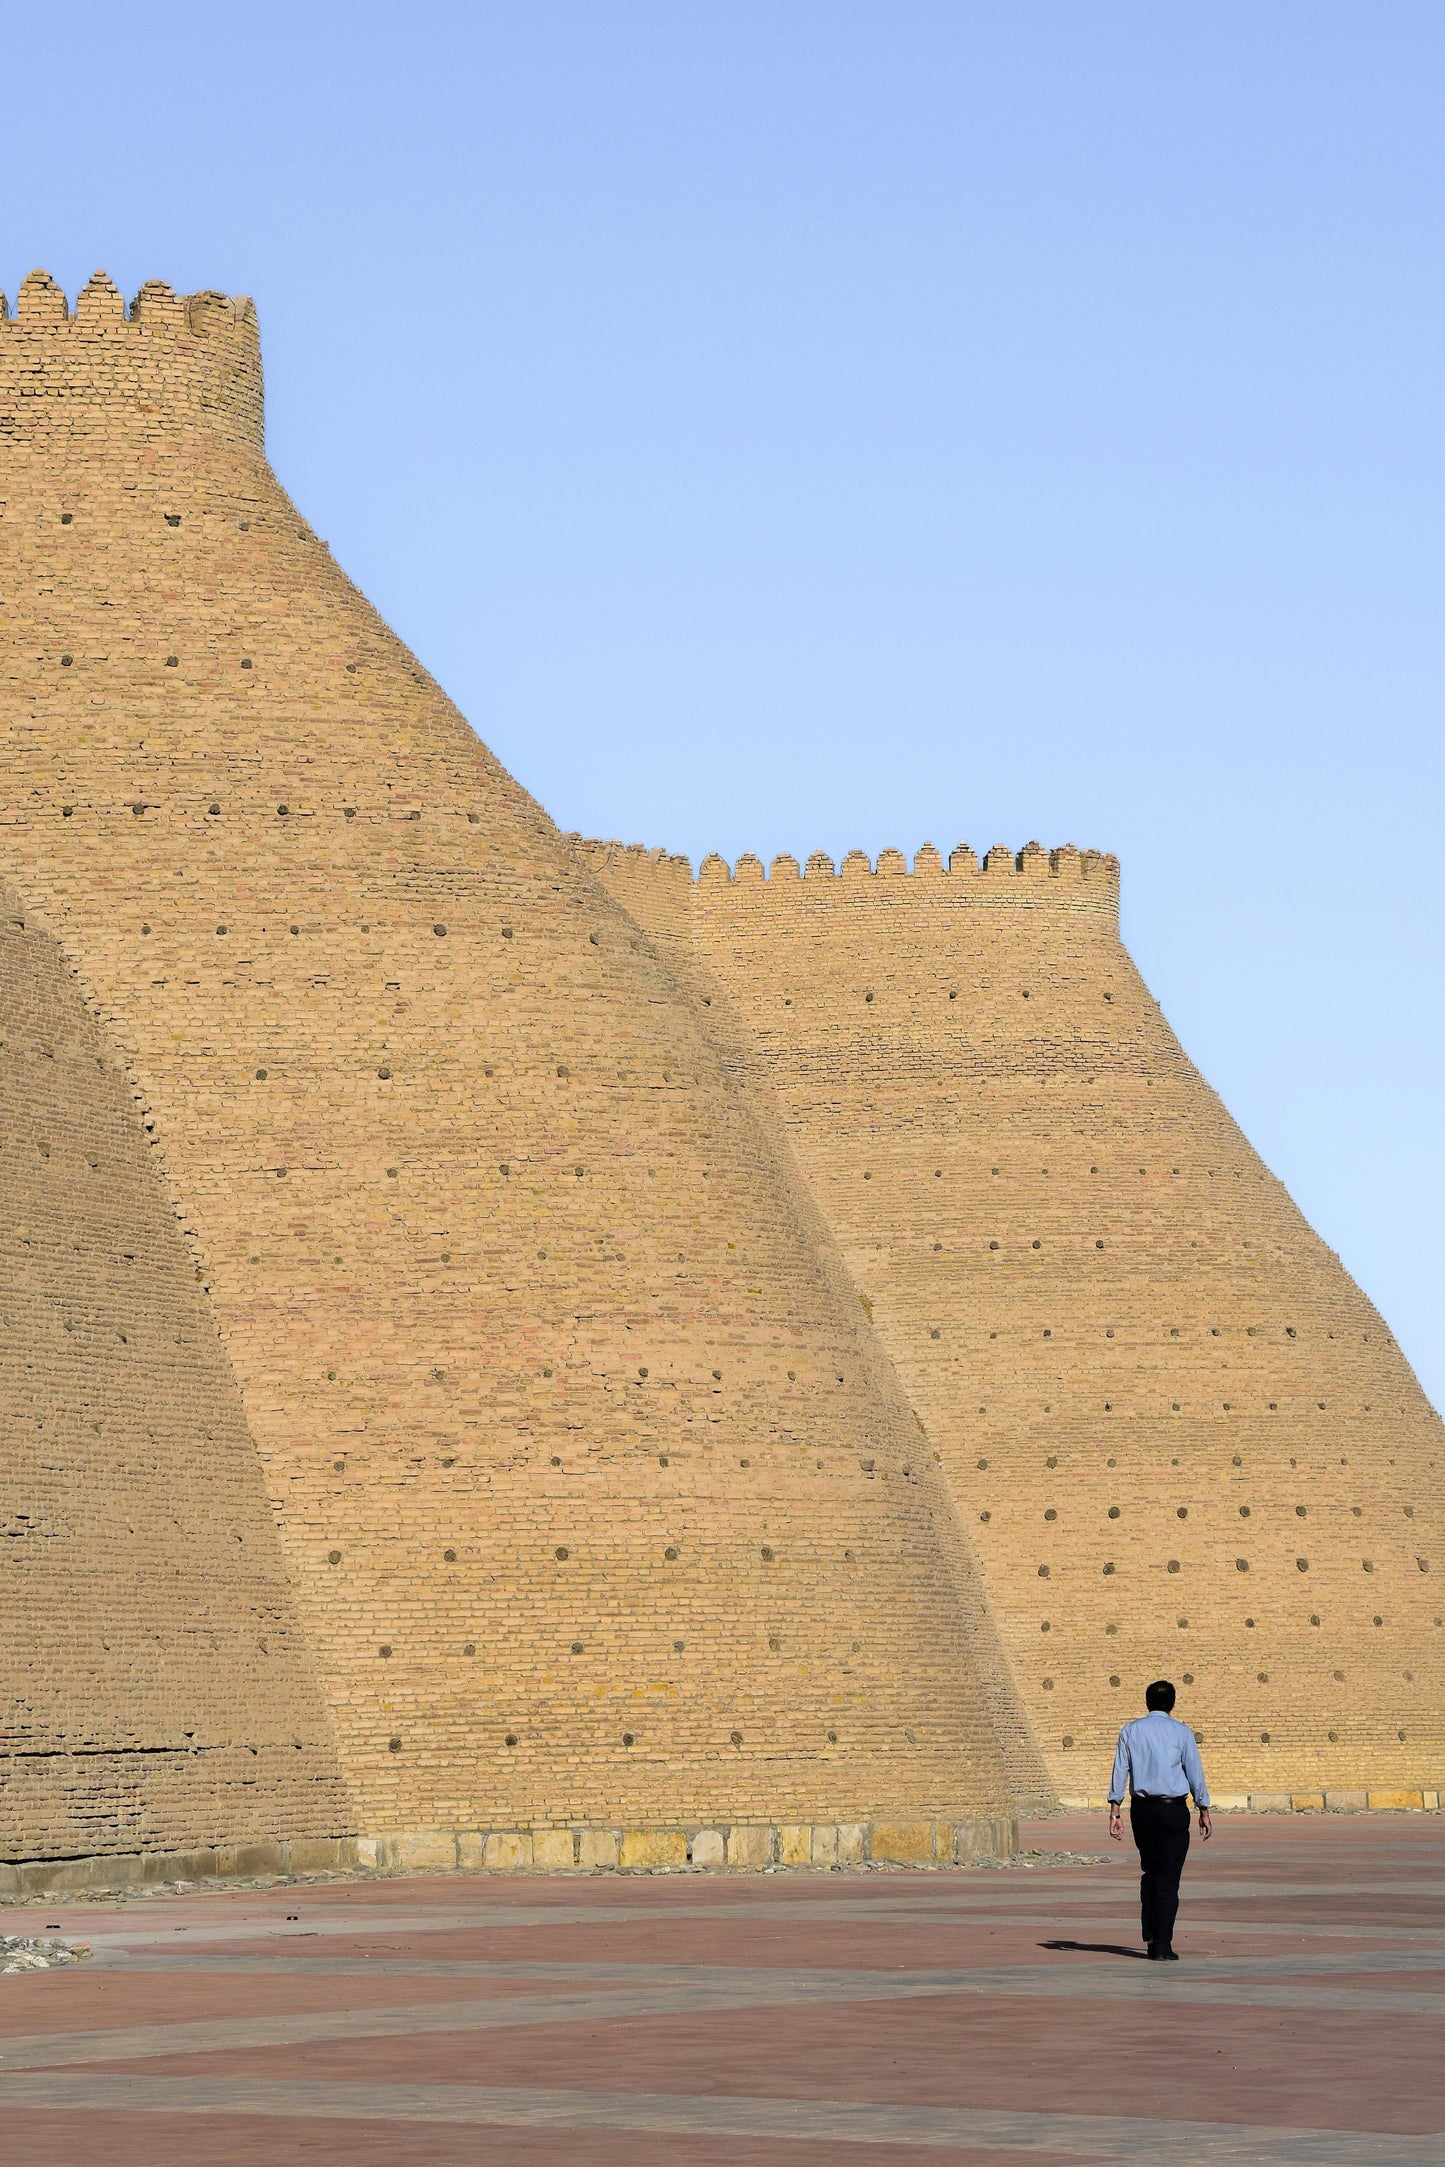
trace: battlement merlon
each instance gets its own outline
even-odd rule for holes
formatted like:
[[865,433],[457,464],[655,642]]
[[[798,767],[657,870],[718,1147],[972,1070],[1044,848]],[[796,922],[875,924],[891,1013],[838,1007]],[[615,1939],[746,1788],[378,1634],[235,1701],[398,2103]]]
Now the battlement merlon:
[[260,453],[263,449],[264,411],[259,329],[253,301],[212,291],[178,296],[165,281],[147,281],[128,308],[111,278],[97,270],[71,306],[52,276],[37,269],[22,281],[14,314],[0,294],[0,426],[9,449],[33,448],[51,458],[72,438],[111,439],[121,446],[201,429]]
[[574,835],[567,837],[575,853],[624,903],[644,891],[684,909],[713,897],[743,901],[745,890],[762,900],[810,902],[849,898],[951,898],[969,905],[1060,906],[1097,913],[1117,928],[1120,862],[1114,855],[1067,845],[1051,851],[1032,841],[1019,851],[996,845],[981,856],[965,843],[957,845],[946,860],[931,842],[917,849],[911,870],[902,851],[884,848],[874,862],[861,849],[847,853],[839,866],[826,853],[814,852],[803,865],[788,853],[775,857],[768,869],[754,853],[744,853],[732,869],[719,854],[705,857],[695,875],[690,860],[664,851]]

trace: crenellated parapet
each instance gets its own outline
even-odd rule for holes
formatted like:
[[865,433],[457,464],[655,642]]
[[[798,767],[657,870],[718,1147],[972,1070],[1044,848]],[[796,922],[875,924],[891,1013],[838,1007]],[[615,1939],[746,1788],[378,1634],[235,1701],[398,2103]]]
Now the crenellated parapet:
[[659,876],[668,881],[689,884],[693,878],[692,862],[684,855],[671,854],[660,848],[649,848],[642,845],[586,838],[573,831],[564,838],[582,861],[599,872],[616,867]]
[[570,836],[574,852],[635,913],[651,924],[659,911],[685,914],[697,905],[726,896],[742,901],[749,894],[784,907],[791,898],[811,907],[820,901],[853,897],[990,905],[998,901],[1029,906],[1057,904],[1104,915],[1117,924],[1120,863],[1114,855],[1067,845],[1052,850],[1032,841],[1019,851],[997,845],[982,854],[961,842],[945,857],[931,842],[920,846],[910,865],[901,849],[885,848],[874,861],[863,850],[851,850],[838,865],[826,852],[815,851],[802,863],[793,854],[779,854],[767,867],[755,853],[743,853],[732,867],[719,853],[708,854],[695,872],[688,858],[641,846]]
[[51,458],[74,439],[112,440],[122,447],[202,430],[260,452],[263,440],[263,393],[258,324],[252,301],[211,291],[179,296],[165,281],[147,281],[128,306],[108,274],[97,270],[71,304],[50,273],[36,269],[22,281],[14,314],[0,294],[0,437],[13,452],[31,448]]

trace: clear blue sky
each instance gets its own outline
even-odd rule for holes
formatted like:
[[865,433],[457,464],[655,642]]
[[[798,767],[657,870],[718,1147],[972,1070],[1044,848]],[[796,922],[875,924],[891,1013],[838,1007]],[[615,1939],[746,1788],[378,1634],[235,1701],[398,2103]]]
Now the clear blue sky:
[[263,322],[274,464],[337,555],[561,824],[690,852],[1072,841],[1121,854],[1128,940],[1191,1054],[1396,1329],[1438,1402],[1445,1398],[1441,831],[1445,652],[1445,8],[1388,1],[1187,0],[510,0],[496,5],[50,4],[7,12],[0,167],[0,286],[43,263],[72,291],[99,264],[131,291],[149,276],[255,294]]

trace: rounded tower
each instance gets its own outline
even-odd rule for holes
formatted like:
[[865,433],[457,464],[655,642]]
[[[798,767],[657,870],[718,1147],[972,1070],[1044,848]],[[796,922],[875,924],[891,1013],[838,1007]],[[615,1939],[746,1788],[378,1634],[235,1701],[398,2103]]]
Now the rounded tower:
[[262,452],[259,348],[251,304],[148,285],[130,309],[99,275],[70,309],[52,281],[35,273],[0,326],[1,566],[7,642],[0,693],[0,872],[57,948],[133,1089],[236,1380],[358,1829],[378,1855],[567,1863],[681,1855],[703,1827],[739,1862],[876,1846],[929,1857],[995,1840],[1030,1748],[990,1639],[966,1541],[855,1300],[809,1238],[806,1201],[666,963],[353,587],[276,483]]
[[1445,1779],[1445,1557],[1441,1545],[1442,1427],[1383,1320],[1259,1158],[1180,1046],[1119,938],[1117,861],[1098,852],[920,849],[910,873],[899,851],[830,861],[706,862],[694,883],[678,863],[596,845],[578,851],[691,973],[758,1103],[770,1102],[969,1526],[998,1630],[1057,1793],[1076,1803],[1103,1797],[1115,1735],[1153,1676],[1173,1677],[1218,1794],[1235,1803],[1433,1804]]

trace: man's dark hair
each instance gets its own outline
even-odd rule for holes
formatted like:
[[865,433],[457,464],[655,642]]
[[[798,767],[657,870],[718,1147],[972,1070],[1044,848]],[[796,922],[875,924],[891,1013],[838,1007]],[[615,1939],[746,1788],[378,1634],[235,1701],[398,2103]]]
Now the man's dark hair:
[[1148,1685],[1145,1694],[1146,1711],[1172,1711],[1176,1698],[1175,1686],[1169,1680],[1158,1680]]

